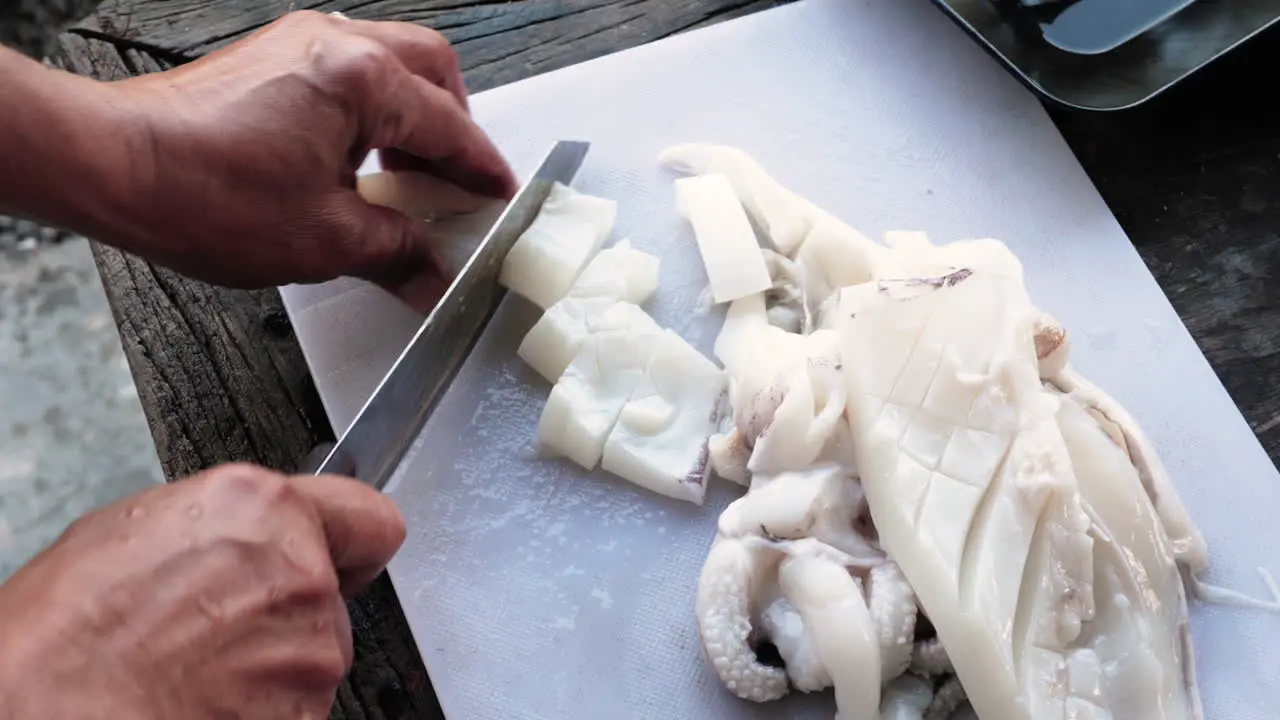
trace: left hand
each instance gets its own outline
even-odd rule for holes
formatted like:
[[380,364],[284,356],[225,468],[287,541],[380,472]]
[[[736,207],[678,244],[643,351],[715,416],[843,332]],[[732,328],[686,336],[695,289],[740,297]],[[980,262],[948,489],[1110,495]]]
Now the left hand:
[[376,282],[422,312],[433,306],[448,283],[420,222],[389,208],[368,204],[355,192],[355,171],[366,155],[376,148],[390,167],[420,171],[470,193],[505,199],[517,188],[513,173],[487,136],[470,117],[457,58],[441,34],[411,23],[359,21],[305,11],[291,13],[245,39],[174,70],[105,85],[111,104],[128,118],[123,140],[136,147],[128,166],[119,173],[124,208],[97,238],[199,279],[235,287],[260,287],[354,275]]

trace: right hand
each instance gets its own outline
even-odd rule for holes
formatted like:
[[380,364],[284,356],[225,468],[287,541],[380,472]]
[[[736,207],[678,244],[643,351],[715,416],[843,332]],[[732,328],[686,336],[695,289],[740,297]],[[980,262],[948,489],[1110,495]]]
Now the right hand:
[[269,720],[323,719],[329,713],[337,687],[352,664],[351,627],[343,597],[360,589],[380,573],[406,536],[402,517],[391,499],[353,480],[334,476],[288,477],[251,465],[226,465],[170,485],[160,486],[76,520],[58,541],[0,587],[0,716],[13,720],[60,718],[154,720],[211,720],[230,717]]
[[430,311],[450,281],[421,223],[389,208],[370,204],[357,193],[355,171],[370,151],[377,150],[386,168],[424,173],[440,188],[507,200],[516,192],[518,182],[500,152],[469,114],[467,95],[456,55],[442,34],[414,23],[346,20],[310,11],[292,12],[247,37],[174,69],[101,86],[110,107],[121,108],[127,117],[123,144],[135,149],[123,159],[118,186],[128,194],[115,221],[97,229],[94,237],[199,279],[228,286],[249,288],[325,281],[344,274],[376,282],[420,312]]

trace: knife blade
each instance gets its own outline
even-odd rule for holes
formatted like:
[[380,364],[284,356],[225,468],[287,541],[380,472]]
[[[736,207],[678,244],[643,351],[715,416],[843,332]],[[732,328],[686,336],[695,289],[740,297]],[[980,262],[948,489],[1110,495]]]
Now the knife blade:
[[567,184],[574,178],[590,146],[586,141],[557,141],[534,173],[511,200],[370,397],[335,445],[314,450],[310,463],[323,456],[313,474],[333,473],[351,476],[382,491],[462,365],[506,292],[497,282],[503,260],[516,241],[530,225],[556,182]]

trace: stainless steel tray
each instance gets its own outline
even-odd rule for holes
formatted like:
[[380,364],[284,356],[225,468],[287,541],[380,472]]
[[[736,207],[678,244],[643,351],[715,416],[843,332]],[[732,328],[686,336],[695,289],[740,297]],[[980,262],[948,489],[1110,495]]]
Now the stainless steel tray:
[[1018,0],[933,0],[1027,86],[1049,101],[1073,109],[1101,111],[1125,109],[1143,103],[1280,20],[1280,0],[1064,0],[1036,4]]

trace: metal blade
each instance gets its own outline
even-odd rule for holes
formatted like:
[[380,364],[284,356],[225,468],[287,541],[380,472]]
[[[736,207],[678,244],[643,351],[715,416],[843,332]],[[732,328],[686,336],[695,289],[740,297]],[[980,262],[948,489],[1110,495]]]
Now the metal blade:
[[589,146],[587,142],[561,141],[554,146],[534,174],[511,201],[377,388],[351,425],[320,464],[315,474],[333,473],[351,476],[383,490],[469,353],[506,292],[497,281],[502,262],[521,234],[529,227],[556,181],[569,184],[581,165]]

